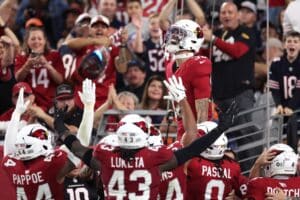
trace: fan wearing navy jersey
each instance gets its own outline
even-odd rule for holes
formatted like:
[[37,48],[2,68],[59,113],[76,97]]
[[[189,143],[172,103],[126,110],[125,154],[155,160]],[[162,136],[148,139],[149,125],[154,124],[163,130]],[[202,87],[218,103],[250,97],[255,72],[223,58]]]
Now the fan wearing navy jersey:
[[142,39],[142,30],[140,29],[137,30],[136,37],[133,43],[133,48],[134,50],[145,63],[145,65],[147,69],[147,78],[146,78],[148,81],[148,78],[154,75],[159,75],[163,77],[165,76],[164,55],[164,51],[162,47],[163,41],[163,33],[160,27],[159,16],[158,14],[154,14],[149,16],[149,27],[150,37],[148,40],[144,41]]
[[[246,194],[246,189],[247,178],[242,176],[239,164],[234,160],[224,154],[227,148],[228,138],[223,133],[214,143],[197,157],[192,159],[187,165],[187,184],[186,199],[193,200],[198,200],[211,199],[220,200],[226,197],[231,195],[230,193],[234,190],[236,195],[240,197]],[[202,137],[203,134],[207,134],[207,133],[218,125],[215,122],[209,121],[197,124],[199,130],[197,137]]]
[[[168,53],[174,54],[177,66],[179,66],[175,73],[175,76],[181,77],[185,88],[186,88],[186,93],[187,99],[195,117],[198,124],[199,122],[207,121],[210,114],[209,111],[209,100],[211,91],[210,78],[212,68],[210,60],[206,57],[202,56],[194,56],[199,50],[204,40],[202,30],[198,24],[191,20],[179,20],[171,26],[166,35],[166,41],[165,48]],[[178,136],[179,141],[182,136],[184,132],[182,122],[179,118],[178,123]]]
[[277,108],[277,113],[280,114],[291,115],[294,111],[300,107],[300,67],[300,59],[299,55],[300,47],[300,33],[296,32],[289,32],[284,38],[285,47],[286,53],[281,57],[273,60],[270,69],[269,73],[270,77],[269,84],[270,89]]
[[286,196],[292,199],[295,198],[300,199],[300,177],[295,177],[297,169],[298,156],[294,152],[292,148],[287,145],[283,144],[277,145],[277,144],[270,147],[270,150],[275,151],[277,154],[271,161],[269,165],[264,166],[265,177],[261,177],[255,178],[250,180],[247,186],[247,194],[246,196],[248,200],[263,200],[266,198],[266,194],[273,194],[279,189],[283,190]]
[[[67,149],[54,149],[52,145],[52,135],[45,127],[39,124],[31,124],[24,127],[19,131],[20,117],[25,111],[30,101],[24,101],[24,88],[21,88],[19,94],[16,106],[6,132],[4,144],[4,157],[1,163],[1,166],[6,173],[9,180],[14,187],[16,193],[17,199],[51,199],[64,200],[64,192],[63,181],[65,176],[77,165],[78,161]],[[93,106],[95,102],[94,85],[93,88],[91,82],[85,82],[89,84],[84,87],[81,96],[84,103],[87,107],[91,107],[93,112]],[[83,119],[84,123],[78,131],[78,138],[86,145],[89,140],[89,135],[84,134],[87,132],[91,132],[92,124],[88,125],[85,121],[93,121],[88,117],[92,115],[86,115],[87,119]]]
[[[179,166],[188,160],[197,155],[210,145],[217,138],[232,124],[233,118],[237,111],[234,103],[227,111],[220,115],[220,122],[219,126],[210,132],[211,133],[196,140],[188,146],[175,152],[163,146],[159,147],[149,147],[147,139],[149,135],[145,130],[145,123],[121,123],[117,130],[117,134],[119,147],[114,147],[103,144],[98,144],[94,150],[81,145],[77,138],[70,134],[63,122],[63,110],[58,110],[56,114],[56,119],[54,123],[62,141],[75,155],[79,157],[88,165],[97,170],[101,168],[101,178],[103,182],[105,198],[114,200],[122,197],[124,199],[144,199],[157,200],[160,180],[160,173]],[[187,112],[185,116],[189,116],[183,120],[186,126],[190,128],[187,130],[192,132],[197,131],[195,121],[191,110],[185,98],[185,91],[176,84],[169,83],[172,85],[170,93],[179,104],[182,104],[182,112]]]

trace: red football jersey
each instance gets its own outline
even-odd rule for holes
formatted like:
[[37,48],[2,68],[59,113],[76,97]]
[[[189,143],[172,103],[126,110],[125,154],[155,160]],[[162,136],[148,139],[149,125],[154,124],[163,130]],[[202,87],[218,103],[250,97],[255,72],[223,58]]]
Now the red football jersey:
[[[10,181],[9,181],[8,177],[5,172],[3,168],[4,167],[0,167],[0,184],[1,188],[0,193],[0,199],[6,200],[15,199],[16,199],[16,196],[14,187]],[[0,162],[2,162],[3,154],[3,146],[0,145]]]
[[188,185],[186,193],[186,199],[193,200],[202,200],[206,199],[217,200],[225,199],[232,190],[238,191],[240,188],[239,184],[239,180],[241,172],[239,164],[235,161],[225,157],[221,160],[215,162],[199,157],[192,159],[188,165],[187,172],[187,185]]
[[259,200],[264,200],[265,198],[265,193],[273,193],[275,192],[275,188],[281,188],[288,197],[300,197],[300,177],[294,177],[287,179],[281,180],[272,178],[262,177],[258,177],[260,178],[255,178],[250,180],[247,186],[247,193],[246,197],[250,200],[252,199]]
[[[205,98],[210,98],[211,94],[211,89],[210,78],[212,69],[212,65],[210,60],[206,57],[202,56],[195,56],[190,58],[180,65],[180,67],[176,70],[175,75],[177,77],[181,77],[186,90],[187,101],[188,101],[191,108],[193,112],[195,119],[197,119],[197,114],[195,104],[195,100]],[[180,140],[184,132],[183,125],[179,119],[178,130],[178,139]]]
[[98,144],[94,152],[94,156],[101,162],[101,178],[103,183],[106,200],[114,200],[122,198],[123,200],[136,199],[142,199],[157,200],[159,190],[160,178],[159,166],[172,158],[173,154],[172,150],[168,149],[164,146],[160,147],[150,147],[139,150],[131,161],[126,161],[121,158],[118,152],[115,152],[114,148],[108,145],[102,144]]
[[[183,199],[185,194],[186,188],[186,176],[184,172],[184,165],[182,165],[170,171],[166,171],[162,173],[161,178],[161,183],[159,187],[159,190],[160,200],[178,200]],[[171,151],[175,151],[182,148],[182,146],[179,141],[176,141],[168,146],[167,148],[173,150]]]
[[24,161],[18,160],[9,156],[4,157],[1,164],[7,175],[11,183],[13,183],[15,188],[14,188],[18,199],[47,199],[64,200],[64,185],[57,182],[57,176],[62,167],[64,166],[67,160],[67,155],[64,151],[60,150],[55,150],[53,153],[46,157],[42,156],[32,160],[28,161]]
[[[35,96],[35,100],[37,104],[38,105],[47,108],[47,110],[53,105],[53,101],[55,94],[55,92],[57,85],[51,78],[50,76],[50,72],[48,70],[45,66],[37,65],[30,69],[30,71],[26,77],[24,81],[28,83],[31,87]],[[44,55],[47,61],[63,76],[64,76],[65,72],[60,54],[56,51],[50,51],[50,52]],[[26,62],[28,58],[27,56],[22,55],[18,55],[15,60],[15,73],[21,69]]]
[[[110,57],[104,73],[104,75],[97,79],[93,80],[93,81],[96,85],[96,98],[95,109],[96,109],[100,106],[106,101],[108,93],[109,85],[112,84],[116,85],[116,71],[114,63],[115,57],[119,56],[119,48],[114,46],[112,46],[110,52]],[[83,79],[79,76],[78,71],[79,70],[76,70],[71,76],[71,79],[75,82],[76,82],[75,86],[76,102],[78,105],[82,105],[80,99],[77,92],[82,90],[82,83]],[[87,54],[91,52],[97,48],[96,46],[89,46],[85,48],[76,53],[76,64],[77,68],[78,69],[79,66],[81,62]]]

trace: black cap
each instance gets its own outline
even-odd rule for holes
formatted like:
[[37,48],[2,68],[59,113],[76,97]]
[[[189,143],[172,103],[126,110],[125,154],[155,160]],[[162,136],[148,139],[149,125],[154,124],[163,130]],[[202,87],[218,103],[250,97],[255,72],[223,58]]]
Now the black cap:
[[127,67],[127,68],[134,67],[138,67],[140,70],[145,71],[146,71],[146,70],[143,64],[137,60],[132,60],[128,62]]
[[67,84],[63,84],[59,85],[56,89],[56,96],[55,98],[59,100],[63,99],[67,99],[75,97],[74,96],[74,91],[72,86]]

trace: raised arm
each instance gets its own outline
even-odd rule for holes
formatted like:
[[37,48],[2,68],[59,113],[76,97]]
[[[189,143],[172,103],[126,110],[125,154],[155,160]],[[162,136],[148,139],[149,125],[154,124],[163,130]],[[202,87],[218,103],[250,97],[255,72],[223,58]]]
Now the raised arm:
[[82,87],[82,92],[78,92],[81,100],[84,105],[83,117],[78,130],[77,137],[83,145],[87,146],[89,145],[93,127],[94,117],[94,107],[96,99],[95,92],[95,83],[92,83],[92,81],[86,78],[83,82]]
[[4,156],[5,156],[14,152],[14,145],[17,137],[18,129],[20,121],[21,116],[26,110],[30,102],[28,99],[25,103],[24,100],[24,88],[21,88],[19,94],[16,105],[16,107],[13,113],[10,121],[8,125],[5,137],[4,144]]
[[174,152],[174,154],[173,158],[166,163],[160,166],[160,170],[163,171],[169,170],[174,168],[185,163],[187,161],[196,156],[197,156],[207,148],[225,131],[233,125],[234,118],[238,111],[236,103],[235,102],[224,112],[220,112],[219,115],[219,126],[214,129],[207,134],[199,138],[198,138],[189,145],[185,147],[184,148]]
[[109,46],[111,42],[109,38],[105,36],[103,36],[99,38],[87,38],[85,37],[71,38],[65,41],[64,44],[68,46],[70,48],[76,50],[78,50],[87,46],[94,45],[102,45],[106,47],[108,47]]
[[186,98],[185,89],[184,85],[183,85],[181,77],[175,78],[177,77],[173,76],[167,80],[169,81],[164,81],[164,83],[167,88],[169,92],[169,95],[163,98],[173,101],[176,101],[179,105],[182,111],[183,124],[185,131],[185,135],[182,139],[182,143],[185,147],[187,143],[189,145],[192,141],[196,139],[197,128],[195,119],[192,111],[188,102]]
[[92,153],[93,155],[93,149],[85,146],[81,144],[80,140],[73,134],[71,134],[67,127],[65,125],[63,119],[64,119],[65,111],[64,109],[56,109],[55,112],[55,116],[54,125],[55,129],[59,135],[60,140],[65,144],[68,149],[79,158],[87,165],[93,169],[98,170],[100,169],[100,162],[93,158]]
[[195,0],[188,0],[186,1],[188,6],[188,7],[194,16],[196,20],[196,22],[200,25],[205,25],[206,23],[206,21],[204,13],[202,9],[199,5]]

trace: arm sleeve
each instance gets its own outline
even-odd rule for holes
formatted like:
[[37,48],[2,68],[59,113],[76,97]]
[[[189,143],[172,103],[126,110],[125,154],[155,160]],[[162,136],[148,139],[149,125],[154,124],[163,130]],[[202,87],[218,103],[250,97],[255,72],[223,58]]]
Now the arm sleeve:
[[268,85],[270,89],[271,93],[272,91],[272,96],[276,105],[276,106],[281,105],[280,91],[280,87],[278,79],[276,75],[276,69],[275,71],[276,67],[275,68],[276,64],[274,64],[274,61],[271,65],[269,73],[269,77],[270,77]]
[[231,44],[222,40],[223,39],[217,38],[215,42],[215,46],[221,50],[223,52],[227,54],[236,59],[241,57],[247,53],[249,49],[248,45],[240,41],[234,42],[236,43]]
[[89,145],[92,132],[94,119],[94,111],[93,107],[85,106],[84,107],[84,108],[82,120],[78,129],[77,137],[81,143],[85,146],[87,146]]
[[8,125],[5,137],[4,144],[4,156],[9,155],[7,154],[12,154],[14,151],[14,146],[16,139],[21,115],[18,113],[14,111],[12,115],[12,117],[8,124]]
[[197,139],[188,146],[184,148],[174,152],[175,158],[176,156],[177,164],[178,166],[184,163],[194,157],[197,156],[212,144],[223,132],[223,130],[222,130],[217,127],[218,128],[213,129],[209,134],[204,135],[204,136]]

